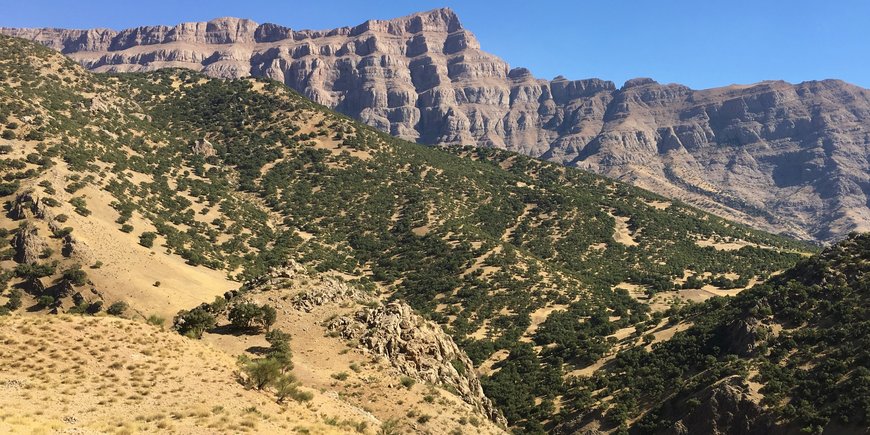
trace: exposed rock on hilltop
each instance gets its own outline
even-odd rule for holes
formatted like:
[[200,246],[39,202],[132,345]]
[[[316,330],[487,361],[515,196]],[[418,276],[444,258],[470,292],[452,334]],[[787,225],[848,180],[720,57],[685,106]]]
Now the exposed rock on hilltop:
[[[274,305],[281,314],[277,326],[294,337],[294,345],[301,347],[308,343],[329,355],[315,367],[302,368],[301,372],[322,371],[350,352],[344,346],[352,348],[352,352],[374,362],[370,366],[385,364],[374,378],[363,372],[362,364],[353,364],[351,370],[367,382],[367,394],[379,396],[413,393],[411,385],[403,385],[402,378],[406,376],[425,384],[430,395],[436,386],[462,403],[451,408],[438,408],[449,419],[466,412],[492,420],[474,431],[482,433],[502,433],[508,422],[484,393],[471,360],[436,323],[425,320],[408,305],[401,302],[381,303],[376,293],[334,276],[318,274],[294,261],[290,261],[243,285],[245,289],[231,296],[230,304],[243,300],[256,303],[266,302]],[[312,350],[305,350],[296,359],[302,366],[312,355]],[[333,341],[341,343],[342,350],[329,352]],[[433,433],[447,433],[436,426],[426,428]],[[203,304],[199,309],[214,312],[209,304]],[[407,397],[397,401],[401,405],[405,399],[409,405],[413,402]],[[395,408],[396,398],[391,406]]]
[[[415,379],[450,388],[460,398],[499,425],[507,426],[506,420],[485,395],[471,360],[443,330],[440,326],[423,318],[403,302],[379,303],[377,298],[353,285],[331,277],[321,277],[318,285],[294,295],[289,306],[296,310],[309,313],[319,307],[331,305],[349,305],[361,303],[368,305],[351,315],[336,316],[326,322],[326,329],[339,333],[342,338],[355,341],[373,354],[384,358],[401,373]],[[293,279],[303,276],[304,267],[291,260],[284,267],[271,270],[266,280],[248,283],[247,287],[260,291],[267,291],[273,287],[294,286]]]
[[374,354],[385,357],[402,373],[437,385],[446,385],[456,390],[459,396],[496,422],[502,425],[508,424],[504,418],[485,395],[469,358],[439,326],[422,318],[408,305],[400,302],[393,302],[386,305],[361,310],[351,317],[341,316],[329,322],[328,327],[332,330],[340,332],[344,338],[357,340]]
[[581,167],[632,182],[659,193],[683,199],[711,211],[769,230],[807,239],[832,240],[852,230],[869,230],[867,156],[870,139],[870,95],[868,91],[839,81],[807,82],[795,86],[781,81],[696,91],[680,85],[662,85],[649,78],[631,79],[619,90],[612,82],[595,79],[570,81],[560,76],[551,81],[536,79],[526,68],[511,69],[504,60],[482,51],[474,35],[463,27],[453,10],[440,9],[391,20],[371,20],[357,26],[320,31],[297,31],[278,25],[226,17],[203,23],[185,23],[174,26],[150,26],[124,30],[0,29],[2,33],[38,41],[66,54],[93,71],[124,72],[183,66],[218,77],[262,76],[278,80],[314,100],[399,137],[428,144],[473,144],[502,148]]

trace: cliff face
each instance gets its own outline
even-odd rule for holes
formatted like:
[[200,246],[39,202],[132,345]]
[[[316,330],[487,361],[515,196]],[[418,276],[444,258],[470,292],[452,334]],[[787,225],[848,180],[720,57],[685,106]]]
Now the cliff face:
[[479,43],[448,8],[391,20],[372,20],[357,26],[324,31],[296,31],[281,26],[234,18],[123,30],[0,29],[5,34],[35,40],[66,54],[88,68],[100,72],[140,71],[168,67],[192,68],[217,77],[263,76],[278,80],[314,100],[398,137],[428,144],[472,144],[502,148],[581,167],[628,181],[757,227],[802,238],[829,241],[853,230],[870,230],[868,145],[870,141],[870,91],[838,81],[809,82],[793,85],[780,81],[696,91],[680,85],[661,85],[650,79],[633,79],[618,90],[612,82],[595,79],[570,81],[559,76],[551,81],[536,79],[524,68],[511,69],[504,60],[480,50]]

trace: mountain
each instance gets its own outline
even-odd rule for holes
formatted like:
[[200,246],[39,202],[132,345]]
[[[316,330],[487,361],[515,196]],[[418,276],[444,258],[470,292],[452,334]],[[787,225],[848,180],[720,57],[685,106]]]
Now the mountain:
[[[367,423],[370,429],[399,426],[412,431],[500,431],[500,424],[530,432],[554,429],[587,408],[572,398],[586,388],[579,382],[620,350],[617,338],[665,321],[651,343],[664,342],[677,328],[665,324],[679,306],[719,296],[732,296],[812,255],[812,246],[748,228],[619,181],[502,150],[464,146],[433,148],[397,139],[307,100],[279,82],[253,78],[218,80],[184,68],[126,74],[93,74],[48,48],[18,38],[0,37],[0,197],[5,213],[0,219],[1,314],[20,316],[119,314],[137,321],[148,321],[209,342],[228,355],[244,357],[243,369],[270,368],[270,354],[292,352],[294,383],[284,383],[281,391],[311,391],[314,407],[326,400],[347,411],[346,417],[326,415],[324,424]],[[292,337],[276,350],[264,330],[275,327]],[[279,385],[266,386],[262,400],[273,400]]]
[[1,33],[35,40],[67,55],[89,69],[100,72],[146,71],[168,67],[190,68],[215,77],[236,78],[250,75],[278,80],[311,99],[393,135],[424,144],[462,144],[501,148],[599,172],[767,231],[822,242],[835,240],[854,230],[870,230],[868,146],[870,139],[870,91],[834,79],[793,85],[780,81],[702,90],[645,79],[630,80],[620,88],[606,80],[539,79],[523,68],[510,68],[506,62],[481,50],[474,36],[450,9],[440,9],[391,20],[371,20],[357,26],[323,31],[296,31],[282,26],[232,18],[170,26],[153,26],[124,30],[0,29]]
[[[420,317],[405,304],[381,302],[376,284],[332,270],[317,271],[313,259],[300,266],[282,246],[303,241],[256,194],[238,189],[238,171],[218,161],[217,146],[154,121],[160,115],[143,105],[159,89],[163,98],[173,94],[173,74],[123,86],[115,78],[92,75],[56,53],[23,40],[0,37],[0,204],[0,355],[4,416],[0,432],[137,433],[141,432],[224,433],[397,433],[401,431],[504,433],[504,419],[485,396],[470,359],[438,325]],[[327,321],[346,318],[357,333],[368,334],[370,327],[351,322],[372,310],[378,335],[356,341],[326,327]],[[326,115],[295,94],[296,115]],[[272,316],[268,324],[238,321],[269,306]],[[233,88],[220,88],[221,98],[231,101]],[[385,352],[368,344],[384,343]],[[250,83],[235,83],[252,91]]]

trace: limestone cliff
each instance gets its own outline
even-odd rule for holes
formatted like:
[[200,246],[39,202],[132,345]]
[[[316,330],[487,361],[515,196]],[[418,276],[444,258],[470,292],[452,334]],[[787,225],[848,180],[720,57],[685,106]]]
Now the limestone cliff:
[[440,9],[391,20],[371,20],[357,26],[320,31],[298,30],[236,18],[122,30],[0,29],[2,33],[34,40],[61,51],[92,70],[106,72],[140,71],[168,67],[192,68],[217,77],[263,76],[278,80],[314,100],[396,136],[428,144],[471,144],[503,148],[585,168],[630,182],[763,229],[821,241],[833,240],[853,230],[870,230],[870,167],[866,158],[870,141],[870,91],[835,80],[794,84],[775,82],[701,90],[644,79],[632,79],[619,89],[611,82],[602,80],[537,79],[526,68],[510,68],[506,62],[481,50],[474,36],[450,9]]

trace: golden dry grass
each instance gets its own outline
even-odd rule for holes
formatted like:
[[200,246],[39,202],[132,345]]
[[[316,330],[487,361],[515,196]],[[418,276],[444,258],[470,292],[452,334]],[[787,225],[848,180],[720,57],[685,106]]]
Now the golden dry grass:
[[0,386],[0,433],[50,433],[67,431],[79,433],[284,433],[305,429],[313,433],[339,433],[343,430],[325,423],[322,409],[294,402],[278,406],[270,394],[244,389],[235,379],[236,364],[232,357],[207,345],[149,325],[119,318],[62,316],[13,316],[0,319]]

